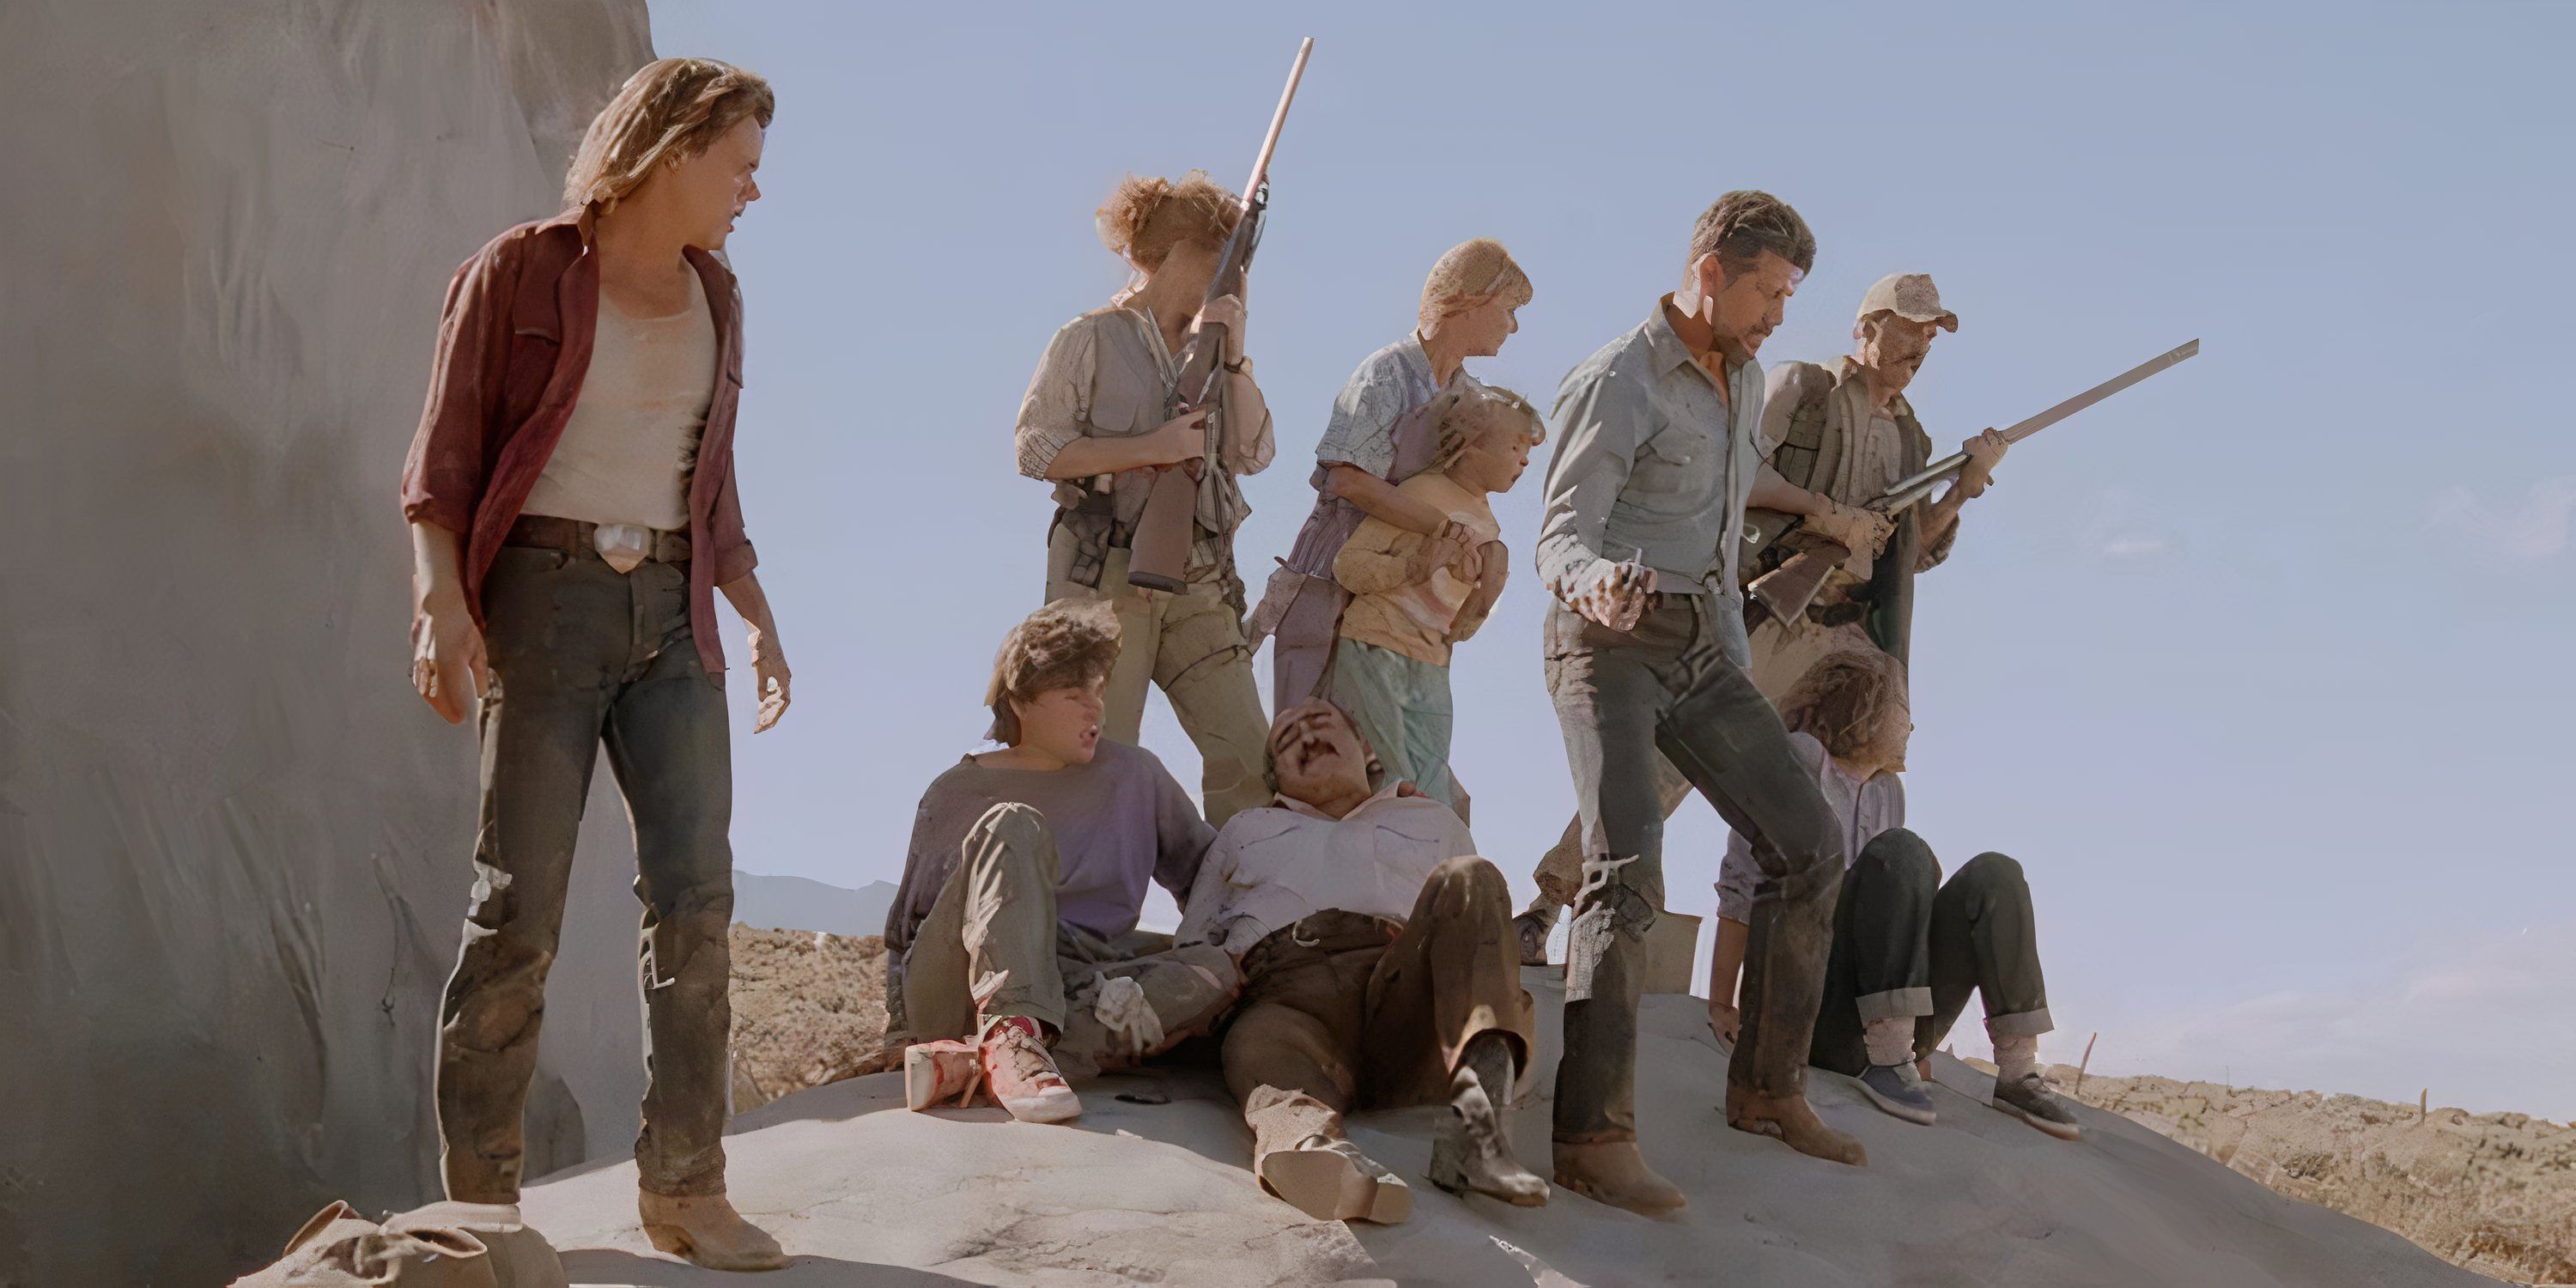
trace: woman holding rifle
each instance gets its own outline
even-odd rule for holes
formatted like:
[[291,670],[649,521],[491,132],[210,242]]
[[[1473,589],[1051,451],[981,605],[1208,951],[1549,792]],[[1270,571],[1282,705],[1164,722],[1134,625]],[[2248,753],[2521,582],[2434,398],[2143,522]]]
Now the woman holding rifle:
[[[1243,590],[1232,553],[1232,535],[1249,512],[1236,479],[1267,467],[1274,454],[1271,419],[1243,348],[1245,309],[1239,294],[1208,295],[1245,204],[1195,170],[1178,182],[1129,175],[1096,214],[1100,239],[1134,269],[1135,281],[1106,306],[1078,317],[1056,332],[1028,389],[1014,430],[1018,467],[1024,475],[1053,483],[1058,510],[1049,534],[1046,599],[1107,600],[1121,622],[1123,645],[1107,685],[1101,735],[1126,744],[1137,742],[1148,680],[1162,688],[1202,758],[1202,809],[1213,826],[1241,809],[1267,803],[1263,750],[1267,731],[1242,624]],[[1194,529],[1179,591],[1151,590],[1129,585],[1130,546],[1158,474],[1198,463]],[[1174,417],[1186,351],[1194,329],[1215,334],[1222,377],[1205,405]]]

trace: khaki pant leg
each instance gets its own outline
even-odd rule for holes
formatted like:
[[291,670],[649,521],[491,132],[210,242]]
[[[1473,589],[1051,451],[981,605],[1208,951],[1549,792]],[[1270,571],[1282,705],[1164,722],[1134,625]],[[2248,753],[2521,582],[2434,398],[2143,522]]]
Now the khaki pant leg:
[[1161,631],[1154,663],[1154,679],[1163,689],[1180,724],[1193,741],[1202,759],[1202,810],[1211,826],[1220,827],[1239,810],[1263,806],[1272,798],[1264,774],[1269,720],[1260,703],[1250,650],[1234,610],[1221,599],[1213,586],[1196,586],[1181,595],[1160,595]]
[[1126,578],[1130,555],[1126,549],[1109,549],[1098,587],[1083,586],[1068,579],[1075,549],[1070,534],[1058,529],[1049,542],[1047,602],[1069,599],[1110,602],[1121,628],[1120,651],[1104,692],[1103,735],[1115,741],[1134,746],[1140,739],[1142,714],[1150,681],[1154,678],[1161,619],[1159,597],[1129,587]]
[[1403,930],[1379,959],[1369,982],[1364,1063],[1369,1104],[1395,1106],[1445,1100],[1465,1047],[1482,1032],[1502,1032],[1512,1041],[1516,1066],[1526,1069],[1534,1042],[1534,1007],[1528,994],[1520,987],[1518,953],[1507,880],[1488,860],[1462,855],[1443,862],[1426,883]]
[[[1056,889],[1061,875],[1057,850],[1038,810],[1024,804],[1004,803],[993,806],[968,833],[958,862],[916,934],[904,972],[904,1005],[915,1042],[974,1036],[981,1016],[1026,1016],[1060,1028],[1064,1017],[1064,982],[1057,956]],[[980,1006],[976,996],[979,982],[992,989]]]

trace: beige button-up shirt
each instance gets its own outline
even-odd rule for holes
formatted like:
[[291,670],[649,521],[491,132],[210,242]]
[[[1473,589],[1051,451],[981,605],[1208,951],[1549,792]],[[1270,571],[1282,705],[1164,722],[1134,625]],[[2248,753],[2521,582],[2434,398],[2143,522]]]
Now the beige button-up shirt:
[[1241,811],[1220,830],[1194,881],[1176,939],[1211,943],[1239,957],[1266,936],[1318,912],[1335,909],[1401,921],[1409,916],[1434,869],[1450,858],[1477,853],[1468,828],[1448,806],[1427,796],[1401,796],[1392,784],[1337,820],[1303,803],[1279,796],[1272,806]]

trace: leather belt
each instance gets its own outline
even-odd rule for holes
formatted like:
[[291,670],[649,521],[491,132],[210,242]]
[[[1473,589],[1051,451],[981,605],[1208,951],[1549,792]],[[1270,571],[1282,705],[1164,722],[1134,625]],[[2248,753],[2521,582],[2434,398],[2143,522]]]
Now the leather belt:
[[[506,545],[560,550],[576,556],[600,557],[595,541],[596,523],[538,515],[521,515],[513,524],[505,538]],[[645,557],[649,560],[671,564],[688,562],[692,552],[690,540],[686,533],[652,530],[652,541]]]

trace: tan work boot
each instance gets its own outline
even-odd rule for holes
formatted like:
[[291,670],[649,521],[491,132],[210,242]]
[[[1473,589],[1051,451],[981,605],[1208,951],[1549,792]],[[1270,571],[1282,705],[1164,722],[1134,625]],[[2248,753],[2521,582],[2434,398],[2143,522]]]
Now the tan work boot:
[[1319,1220],[1363,1220],[1383,1224],[1396,1224],[1408,1219],[1414,1199],[1408,1185],[1347,1140],[1314,1135],[1293,1149],[1269,1152],[1255,1160],[1254,1173],[1267,1190]]
[[1661,1217],[1682,1209],[1687,1203],[1681,1192],[1647,1167],[1635,1141],[1577,1143],[1559,1141],[1553,1143],[1555,1183],[1593,1200],[1650,1217]]
[[1777,1138],[1799,1152],[1826,1160],[1857,1166],[1866,1166],[1865,1149],[1856,1138],[1827,1127],[1816,1115],[1803,1095],[1765,1096],[1731,1084],[1727,1088],[1725,1112],[1729,1125],[1740,1131]]
[[1063,1123],[1079,1116],[1083,1109],[1041,1038],[1038,1022],[1024,1017],[1009,1017],[995,1021],[980,1040],[980,1058],[989,1094],[1018,1121],[1037,1123]]
[[788,1264],[778,1241],[743,1218],[722,1193],[697,1196],[667,1196],[644,1192],[639,1194],[639,1212],[645,1234],[655,1248],[706,1268],[727,1271],[755,1271],[781,1268]]

